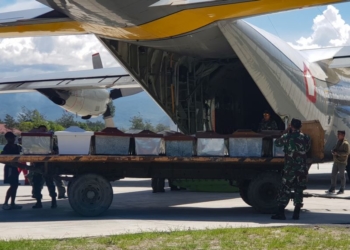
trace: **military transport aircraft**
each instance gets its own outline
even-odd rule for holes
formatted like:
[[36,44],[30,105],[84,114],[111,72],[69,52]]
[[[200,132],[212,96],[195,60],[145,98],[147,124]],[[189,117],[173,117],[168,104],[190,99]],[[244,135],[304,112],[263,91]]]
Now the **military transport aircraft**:
[[[336,140],[336,130],[343,129],[350,133],[350,47],[342,47],[313,50],[297,51],[279,38],[247,23],[241,19],[247,17],[274,12],[345,1],[330,0],[141,0],[40,0],[48,7],[34,10],[3,14],[0,17],[0,37],[36,36],[80,34],[94,33],[100,41],[138,83],[142,86],[185,133],[192,133],[202,130],[214,130],[219,133],[228,134],[239,128],[253,129],[263,110],[272,108],[281,127],[293,117],[305,120],[319,120],[326,133],[326,150],[329,150]],[[32,89],[39,90],[45,88],[49,97],[54,87],[43,82],[31,81]],[[102,86],[96,83],[87,82],[78,85],[80,89]],[[1,81],[2,89],[11,88],[13,82]],[[62,100],[52,97],[50,99],[59,104]],[[93,110],[85,116],[93,115]]]

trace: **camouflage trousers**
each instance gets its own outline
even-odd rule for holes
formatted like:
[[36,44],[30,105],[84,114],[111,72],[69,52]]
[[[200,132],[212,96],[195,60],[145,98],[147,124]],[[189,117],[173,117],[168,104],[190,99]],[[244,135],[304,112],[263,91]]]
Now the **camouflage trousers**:
[[39,200],[43,199],[42,198],[42,194],[41,193],[43,186],[43,185],[45,182],[48,189],[49,193],[49,194],[51,198],[56,198],[57,195],[55,191],[54,178],[52,175],[44,174],[36,172],[33,172],[32,177],[32,191],[33,197]]
[[303,192],[306,188],[307,179],[307,175],[304,171],[296,170],[292,168],[285,168],[282,175],[282,180],[280,188],[278,193],[277,200],[279,206],[287,206],[288,203],[291,197],[291,190],[294,189],[294,196],[293,200],[294,202],[294,206],[299,205],[303,206]]

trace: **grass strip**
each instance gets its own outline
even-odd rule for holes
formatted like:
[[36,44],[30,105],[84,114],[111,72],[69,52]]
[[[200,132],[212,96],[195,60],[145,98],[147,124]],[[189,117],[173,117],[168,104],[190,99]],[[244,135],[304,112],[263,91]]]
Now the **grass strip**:
[[198,250],[213,249],[217,250],[226,249],[318,249],[350,249],[350,232],[349,228],[332,226],[316,226],[312,227],[284,227],[262,228],[239,228],[233,229],[229,228],[209,230],[157,232],[117,235],[105,237],[98,237],[52,240],[22,240],[0,241],[0,250],[31,249],[39,250],[44,249],[64,250],[69,249],[79,250],[100,249],[117,250],[122,249],[141,250],[164,250],[193,249]]

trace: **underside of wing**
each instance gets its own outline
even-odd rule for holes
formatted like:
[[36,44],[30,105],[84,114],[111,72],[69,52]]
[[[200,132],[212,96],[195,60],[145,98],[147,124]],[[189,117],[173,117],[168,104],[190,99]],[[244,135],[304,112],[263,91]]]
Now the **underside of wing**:
[[350,46],[344,46],[340,47],[336,47],[324,48],[305,50],[300,51],[309,62],[318,62],[322,67],[322,64],[327,65],[328,68],[333,70],[339,74],[346,77],[350,77]]
[[0,37],[3,38],[30,36],[57,35],[65,35],[80,34],[87,33],[81,28],[80,24],[74,21],[67,16],[59,12],[48,7],[42,7],[42,8],[2,13],[0,15]]
[[81,71],[65,72],[52,73],[40,75],[0,79],[0,93],[11,93],[28,92],[43,89],[69,90],[74,89],[94,89],[103,88],[112,89],[135,88],[141,89],[140,85],[122,68],[118,67],[119,68],[105,68]]
[[350,67],[350,60],[349,62],[348,60],[346,64],[339,64],[339,59],[344,58],[350,58],[350,46],[343,46],[339,47],[334,47],[322,48],[303,50],[299,51],[308,59],[309,62],[315,62],[328,60],[332,60],[332,63],[331,68],[335,68],[339,66],[344,67]]

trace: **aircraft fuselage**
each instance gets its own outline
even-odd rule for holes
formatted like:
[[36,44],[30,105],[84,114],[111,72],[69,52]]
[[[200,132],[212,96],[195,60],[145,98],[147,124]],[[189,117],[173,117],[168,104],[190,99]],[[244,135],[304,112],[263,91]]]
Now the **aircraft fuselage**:
[[336,134],[337,130],[345,130],[350,136],[350,120],[348,117],[350,114],[350,78],[346,75],[340,75],[337,71],[319,63],[310,63],[304,55],[290,46],[286,43],[278,38],[264,31],[254,27],[242,21],[233,22],[227,21],[219,24],[220,28],[230,44],[275,112],[282,117],[297,118],[304,120],[319,120],[326,133],[326,150],[330,151],[337,141]]

